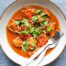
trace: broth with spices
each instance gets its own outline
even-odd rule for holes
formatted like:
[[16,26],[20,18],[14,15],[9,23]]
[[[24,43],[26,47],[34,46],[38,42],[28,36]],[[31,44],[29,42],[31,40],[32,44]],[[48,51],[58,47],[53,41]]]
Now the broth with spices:
[[[44,7],[36,5],[27,5],[29,6],[25,6],[20,9],[14,13],[12,17],[10,19],[7,25],[6,29],[7,39],[9,43],[9,44],[14,51],[20,55],[24,57],[29,58],[31,56],[39,49],[43,46],[46,45],[46,44],[50,38],[54,36],[55,32],[56,31],[60,31],[60,27],[59,22],[56,16],[48,9]],[[47,52],[47,54],[51,52],[53,49],[49,49]]]

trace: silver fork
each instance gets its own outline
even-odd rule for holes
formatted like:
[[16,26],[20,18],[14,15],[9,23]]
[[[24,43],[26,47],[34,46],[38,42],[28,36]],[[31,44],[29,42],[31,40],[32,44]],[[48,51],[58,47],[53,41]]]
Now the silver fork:
[[[39,49],[28,61],[24,64],[21,66],[29,66],[27,65],[32,66],[38,66],[40,62],[44,56],[46,52],[49,48],[53,48],[57,46],[57,43],[56,43],[64,34],[65,33],[56,31],[54,37],[49,39],[48,43],[44,46]],[[35,60],[36,61],[31,64],[30,64],[33,60],[34,62],[35,57],[39,56],[38,55],[40,56]]]

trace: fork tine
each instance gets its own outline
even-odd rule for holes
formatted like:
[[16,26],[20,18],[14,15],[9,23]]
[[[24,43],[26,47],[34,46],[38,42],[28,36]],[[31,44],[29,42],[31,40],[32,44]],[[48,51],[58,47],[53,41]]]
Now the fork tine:
[[58,32],[58,30],[53,38],[54,43],[53,41],[54,44],[59,38],[61,38],[64,33],[62,32]]
[[56,31],[54,36],[53,39],[56,40],[64,33],[62,32],[60,32]]
[[57,31],[56,30],[54,37],[53,38],[55,39],[60,36],[60,33]]
[[[49,45],[50,46],[53,48],[57,46],[57,44],[49,44],[43,52],[42,50],[42,52],[36,60],[35,63],[36,64],[38,65],[41,61],[43,58],[43,57],[48,49],[49,49]],[[52,43],[54,43],[63,36],[64,33],[60,32],[56,32],[54,38],[53,36],[54,42]]]

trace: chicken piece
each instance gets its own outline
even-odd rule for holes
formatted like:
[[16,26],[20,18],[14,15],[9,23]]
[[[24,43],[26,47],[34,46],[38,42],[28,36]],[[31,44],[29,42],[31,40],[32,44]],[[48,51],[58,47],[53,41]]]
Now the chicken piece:
[[31,37],[31,34],[26,34],[28,35],[23,35],[23,39],[25,40]]
[[11,26],[13,27],[7,27],[9,30],[15,33],[17,33],[22,30],[21,27],[17,26],[19,27],[15,26]]
[[41,14],[37,16],[38,20],[39,23],[47,20],[48,22],[49,20],[49,18],[47,17],[42,18],[41,16],[44,14]]
[[49,33],[47,30],[47,34],[51,37],[53,37],[55,35],[56,27],[56,23],[55,22],[51,22],[47,25],[51,28],[51,31]]
[[29,44],[28,49],[29,51],[33,51],[35,49],[37,42],[37,40],[32,37],[29,37],[27,40]]
[[39,48],[38,46],[34,51],[29,51],[28,53],[29,58],[30,57],[36,52],[40,49]]
[[43,33],[39,35],[37,41],[38,39],[38,47],[41,47],[45,45],[48,41],[48,37],[44,37],[44,34]]
[[29,57],[33,55],[33,52],[31,51],[29,51],[28,54]]
[[30,19],[34,13],[35,10],[33,9],[29,9],[31,8],[24,10],[21,11],[26,17]]
[[13,44],[17,47],[22,47],[23,40],[19,37],[17,37],[13,40]]
[[16,32],[21,31],[21,27],[16,25],[16,24],[15,20],[10,20],[13,22],[8,23],[7,28],[11,31],[15,33],[18,33]]
[[20,21],[15,20],[11,20],[13,21],[11,22],[7,25],[7,28],[11,31],[15,33],[16,33],[20,34],[18,33],[23,30],[26,30],[30,27],[28,26],[22,26],[18,25],[20,24]]
[[51,31],[50,36],[51,37],[53,37],[55,35],[55,31]]
[[45,8],[45,9],[42,10],[48,15],[46,16],[50,17],[51,16],[51,12],[49,10]]
[[27,40],[29,44],[34,45],[38,44],[37,43],[37,40],[32,37],[29,37]]
[[39,16],[38,21],[39,23],[45,21],[45,19],[40,17]]
[[51,22],[47,25],[50,26],[53,31],[55,31],[56,23],[55,22]]

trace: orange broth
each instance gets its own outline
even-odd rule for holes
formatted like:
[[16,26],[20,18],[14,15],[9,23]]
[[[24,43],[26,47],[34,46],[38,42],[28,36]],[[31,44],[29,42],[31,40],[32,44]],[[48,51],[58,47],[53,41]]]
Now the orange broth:
[[[6,28],[7,39],[11,48],[18,54],[21,56],[28,58],[26,51],[24,54],[22,51],[22,49],[15,46],[14,46],[12,42],[14,38],[15,39],[18,35],[19,34],[16,34],[10,31]],[[22,19],[24,16],[23,14],[22,16],[21,10],[24,9],[28,8],[29,7],[24,7],[15,12],[11,18],[8,23],[13,22],[10,20],[16,18],[14,17]],[[59,26],[59,22],[56,16],[52,13],[51,12],[51,16],[50,21],[53,21],[57,23],[56,29],[57,27],[58,31],[60,29]],[[53,49],[49,49],[46,53],[46,55],[50,53]],[[45,7],[41,7],[36,5],[31,7],[38,8],[43,8]]]

